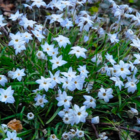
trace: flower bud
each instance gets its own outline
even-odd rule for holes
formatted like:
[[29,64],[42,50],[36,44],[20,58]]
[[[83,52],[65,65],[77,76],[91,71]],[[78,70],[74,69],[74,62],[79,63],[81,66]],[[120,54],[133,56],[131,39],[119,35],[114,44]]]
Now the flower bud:
[[47,60],[47,59],[45,55],[42,51],[38,51],[36,55],[38,58],[39,59],[43,59]]
[[4,132],[6,133],[8,129],[8,126],[5,124],[1,124],[1,126]]
[[131,110],[134,114],[134,115],[138,115],[138,110],[137,110],[134,108],[130,108]]
[[27,114],[28,121],[29,120],[35,119],[34,118],[34,114],[31,112]]
[[91,119],[91,123],[96,124],[100,123],[99,122],[99,116],[97,116]]
[[129,108],[132,110],[128,110],[127,113],[130,119],[131,119],[136,115],[138,115],[138,111],[134,108]]
[[137,118],[137,124],[140,125],[140,118]]

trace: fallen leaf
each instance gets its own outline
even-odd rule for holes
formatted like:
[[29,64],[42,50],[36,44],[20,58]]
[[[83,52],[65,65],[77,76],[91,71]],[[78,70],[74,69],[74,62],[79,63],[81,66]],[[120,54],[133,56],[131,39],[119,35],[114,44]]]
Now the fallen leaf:
[[0,9],[1,7],[4,12],[3,14],[6,16],[10,16],[12,14],[10,13],[14,13],[11,11],[15,8],[14,4],[12,4],[7,1],[6,2],[5,4],[3,1],[4,0],[0,0]]
[[20,132],[23,128],[20,120],[19,120],[14,119],[10,121],[7,125],[10,129],[15,130],[18,132]]

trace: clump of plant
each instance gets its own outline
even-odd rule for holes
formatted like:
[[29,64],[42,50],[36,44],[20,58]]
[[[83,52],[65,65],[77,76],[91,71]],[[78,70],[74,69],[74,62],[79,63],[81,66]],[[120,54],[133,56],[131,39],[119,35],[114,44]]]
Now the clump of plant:
[[46,4],[43,0],[26,0],[26,2],[16,9],[17,11],[8,17],[0,15],[1,42],[0,45],[0,98],[1,111],[0,116],[1,120],[0,131],[0,136],[2,140],[30,140],[41,139],[56,140],[60,139],[69,140],[75,140],[79,139],[88,140],[98,139],[103,140],[110,139],[114,140],[119,139],[139,139],[140,130],[139,126],[140,122],[139,115],[139,73],[140,56],[139,52],[140,48],[139,32],[140,20],[140,14],[137,10],[132,8],[125,4],[119,5],[112,0],[106,0],[102,1],[96,0],[53,0]]

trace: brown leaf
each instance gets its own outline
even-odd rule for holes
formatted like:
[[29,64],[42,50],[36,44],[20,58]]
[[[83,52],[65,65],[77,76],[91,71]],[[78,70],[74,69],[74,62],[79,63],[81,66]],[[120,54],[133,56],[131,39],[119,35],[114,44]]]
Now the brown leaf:
[[13,9],[15,8],[14,4],[6,4],[0,1],[0,6],[3,10],[4,11],[4,15],[9,16],[11,15]]
[[19,120],[14,119],[10,121],[7,125],[10,129],[15,130],[18,132],[20,132],[23,128],[20,120]]

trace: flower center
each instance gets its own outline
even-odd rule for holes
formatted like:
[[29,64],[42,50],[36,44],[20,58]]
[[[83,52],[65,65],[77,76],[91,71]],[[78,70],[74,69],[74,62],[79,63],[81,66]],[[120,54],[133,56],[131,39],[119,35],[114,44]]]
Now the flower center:
[[59,64],[59,62],[56,62],[56,64]]
[[79,135],[82,135],[82,132],[80,132]]
[[5,95],[4,98],[7,98],[7,95]]
[[134,86],[134,83],[131,83],[131,86]]
[[69,120],[66,116],[65,120],[68,121]]
[[64,138],[67,138],[69,136],[65,135],[64,134]]
[[103,96],[106,96],[106,93],[103,93]]
[[75,134],[74,130],[73,132],[72,130],[72,134]]
[[47,84],[45,81],[44,84]]
[[57,137],[54,135],[52,135],[52,138],[55,139]]
[[18,42],[20,40],[17,39],[14,41]]
[[76,84],[77,84],[77,81],[73,82]]
[[116,73],[116,70],[114,70],[114,73]]
[[121,68],[121,71],[124,71],[124,68]]
[[3,77],[0,77],[0,81],[2,78]]
[[42,103],[44,101],[41,99],[40,98],[39,103]]
[[90,99],[90,103],[91,102],[94,100]]
[[67,102],[67,99],[65,99],[64,102]]
[[81,114],[81,112],[78,112],[79,117]]

